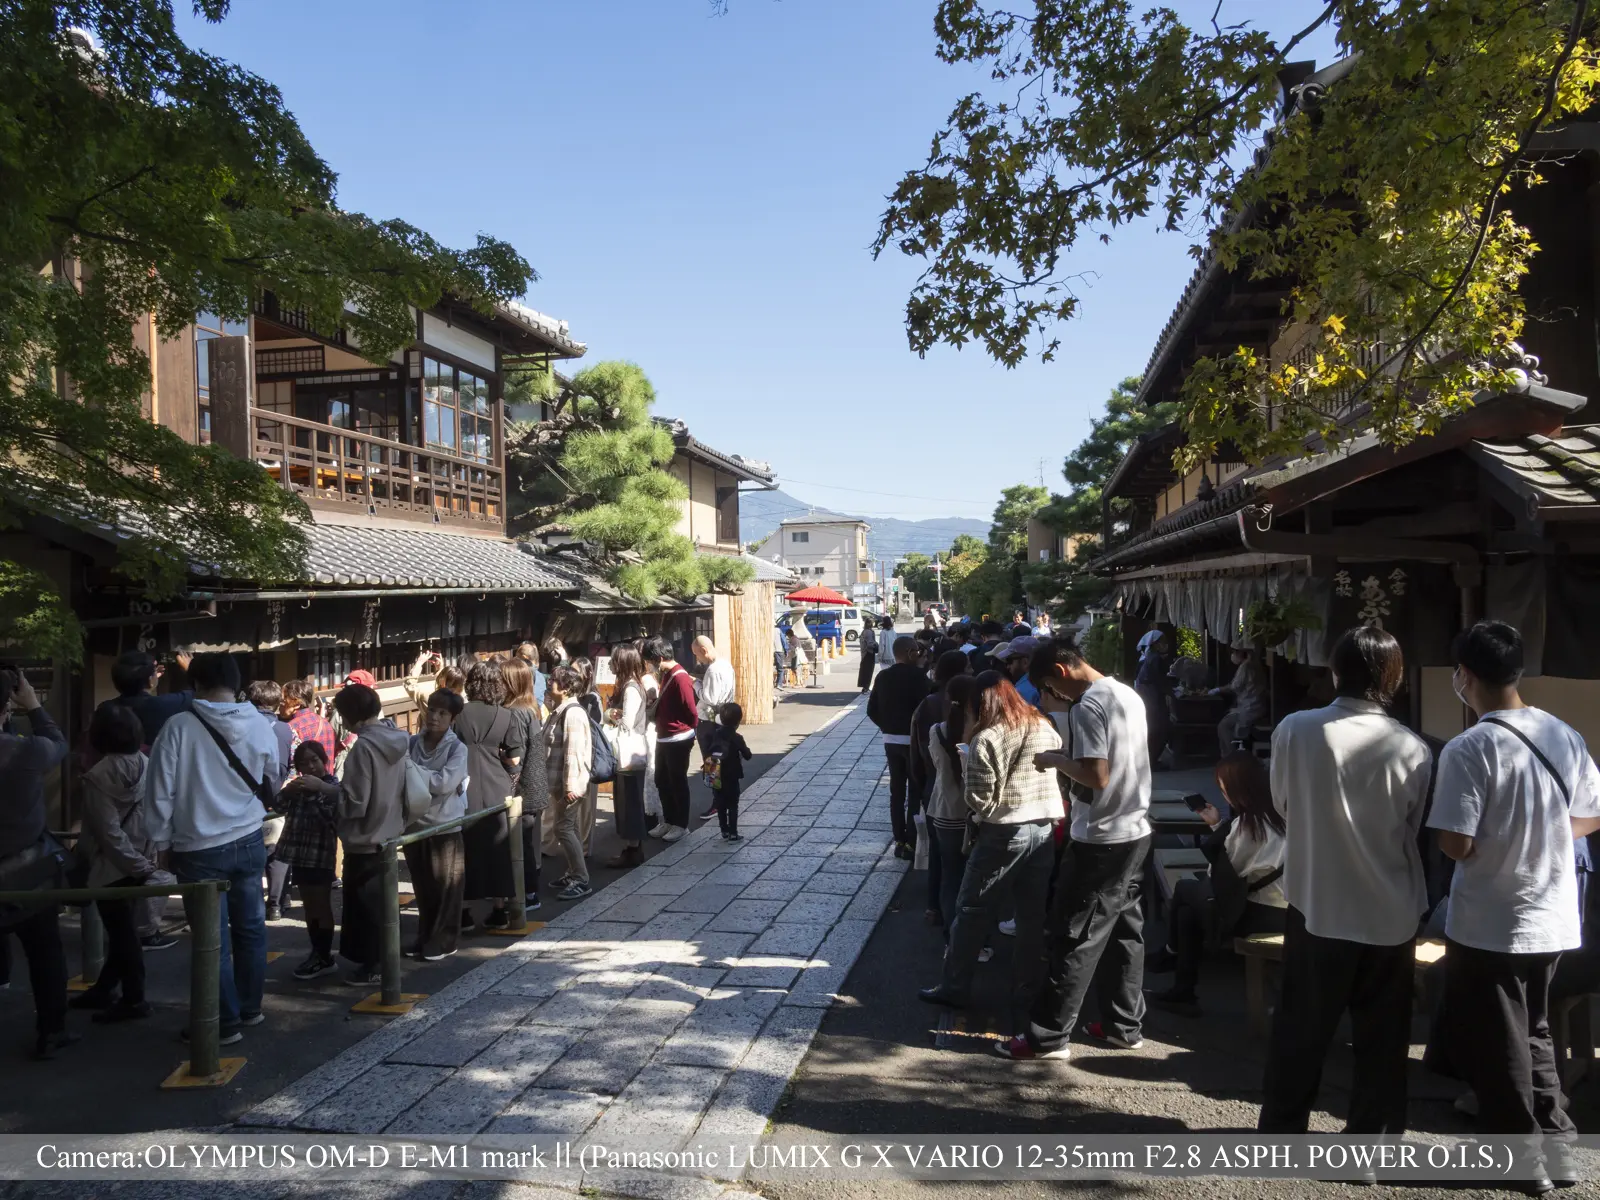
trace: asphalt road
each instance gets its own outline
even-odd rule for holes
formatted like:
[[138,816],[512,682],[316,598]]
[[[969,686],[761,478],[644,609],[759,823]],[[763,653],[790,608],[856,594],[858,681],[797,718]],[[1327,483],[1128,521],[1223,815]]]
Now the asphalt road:
[[[1076,1044],[1071,1062],[1010,1063],[989,1049],[996,1038],[1010,1033],[1010,939],[996,935],[994,960],[980,971],[972,1009],[954,1019],[916,999],[916,987],[937,981],[942,933],[924,922],[925,873],[911,871],[859,960],[773,1120],[774,1143],[803,1142],[816,1134],[885,1135],[1077,1134],[1254,1130],[1259,1105],[1264,1048],[1244,1023],[1242,965],[1229,954],[1209,960],[1200,988],[1206,1015],[1193,1019],[1152,1012],[1141,1048],[1126,1052]],[[1354,1185],[1335,1183],[1131,1178],[1099,1183],[848,1181],[762,1183],[761,1191],[777,1200],[906,1200],[933,1187],[944,1198],[1051,1195],[1091,1190],[1097,1195],[1325,1196]],[[1413,1128],[1424,1131],[1470,1133],[1469,1121],[1451,1107],[1460,1086],[1422,1071],[1419,1061],[1427,1026],[1419,1019],[1414,1035],[1410,1109]],[[1343,1114],[1349,1078],[1348,1044],[1342,1038],[1330,1060],[1321,1101],[1326,1109]],[[1573,1115],[1583,1133],[1600,1131],[1592,1080],[1575,1088]],[[1337,1132],[1343,1122],[1327,1110],[1314,1115],[1313,1131]],[[1413,1187],[1386,1189],[1411,1197],[1452,1194],[1460,1189]],[[1568,1196],[1600,1192],[1588,1183]]]

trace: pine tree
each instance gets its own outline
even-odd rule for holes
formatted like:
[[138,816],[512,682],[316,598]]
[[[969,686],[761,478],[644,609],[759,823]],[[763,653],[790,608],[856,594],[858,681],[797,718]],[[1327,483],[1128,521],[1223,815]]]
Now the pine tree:
[[609,580],[628,596],[647,604],[663,594],[686,599],[714,590],[733,590],[754,577],[753,568],[739,557],[697,554],[692,540],[676,531],[688,493],[686,486],[667,470],[675,451],[672,435],[651,415],[656,393],[642,369],[629,362],[609,361],[580,370],[565,388],[548,420],[513,425],[508,443],[508,464],[521,498],[512,515],[513,530],[532,535],[564,532],[597,546],[606,559]]

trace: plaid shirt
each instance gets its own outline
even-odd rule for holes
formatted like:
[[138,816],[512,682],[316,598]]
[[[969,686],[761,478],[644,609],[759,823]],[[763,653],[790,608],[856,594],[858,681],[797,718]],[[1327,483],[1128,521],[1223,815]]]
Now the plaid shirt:
[[[337,842],[336,824],[339,794],[315,794],[296,790],[278,794],[275,810],[285,814],[287,818],[274,852],[278,860],[296,867],[334,869],[336,860]],[[325,782],[338,784],[337,778],[330,774],[322,777]]]
[[1031,719],[1019,726],[998,725],[981,731],[971,738],[964,773],[963,797],[967,807],[987,824],[1008,824],[1042,820],[1061,820],[1065,813],[1056,771],[1035,768],[1033,758],[1039,752],[1060,750],[1062,742],[1052,723],[1041,718]]
[[291,754],[298,745],[307,741],[315,741],[321,744],[326,756],[326,762],[331,766],[335,760],[335,735],[332,725],[311,708],[301,708],[287,722],[293,735]]

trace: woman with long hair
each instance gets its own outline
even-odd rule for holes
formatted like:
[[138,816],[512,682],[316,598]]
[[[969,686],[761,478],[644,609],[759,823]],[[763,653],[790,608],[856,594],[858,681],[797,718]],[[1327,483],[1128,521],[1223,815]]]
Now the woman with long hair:
[[959,891],[940,984],[918,992],[924,1001],[958,1007],[966,1005],[981,949],[1005,909],[1013,908],[1016,915],[1012,993],[1019,998],[1029,996],[1039,971],[1047,893],[1054,860],[1053,827],[1065,814],[1055,772],[1035,766],[1035,755],[1059,750],[1062,742],[1053,724],[1024,699],[999,671],[987,670],[977,676],[968,710],[972,723],[963,760],[963,800],[968,813],[979,822]]
[[532,747],[534,752],[523,754],[520,760],[507,760],[506,765],[513,773],[515,792],[522,801],[521,832],[524,851],[525,912],[540,908],[539,885],[542,862],[542,816],[550,798],[545,776],[545,760],[542,750],[544,738],[538,703],[534,691],[535,670],[524,657],[515,656],[498,664],[508,689],[505,705],[518,725],[517,744]]
[[[962,671],[950,678],[944,687],[943,712],[931,728],[920,750],[928,760],[932,779],[925,808],[930,837],[930,876],[938,876],[937,888],[930,879],[930,892],[936,904],[947,937],[955,919],[957,901],[967,861],[965,842],[969,816],[963,796],[963,760],[975,679]],[[965,655],[956,654],[965,663]]]
[[648,703],[643,681],[644,665],[639,649],[633,643],[625,643],[612,650],[610,665],[614,681],[609,718],[618,731],[617,775],[612,789],[615,831],[624,844],[621,854],[606,863],[610,868],[636,867],[643,862],[642,844],[646,831],[644,786],[648,761],[647,716]]
[[[932,677],[933,690],[917,707],[911,721],[908,772],[909,805],[912,812],[925,811],[934,781],[934,765],[929,750],[930,734],[935,724],[944,719],[949,708],[945,693],[951,681],[968,673],[969,660],[957,651],[941,656],[935,664]],[[944,919],[940,898],[943,863],[930,843],[925,920],[928,924],[942,923]]]
[[1254,754],[1237,750],[1218,762],[1215,772],[1216,781],[1232,814],[1225,822],[1216,806],[1208,804],[1198,812],[1211,830],[1200,845],[1211,865],[1208,878],[1181,880],[1175,887],[1169,911],[1167,948],[1147,960],[1147,971],[1174,971],[1173,987],[1149,995],[1151,1003],[1188,1015],[1199,1015],[1196,988],[1201,960],[1207,943],[1225,944],[1233,937],[1286,930],[1287,902],[1281,883],[1285,851],[1285,822],[1272,801],[1268,771]]
[[[604,704],[596,689],[597,670],[593,660],[584,655],[572,659],[568,665],[577,673],[579,690],[574,698],[582,710],[595,725],[604,725]],[[593,857],[594,829],[598,806],[598,784],[591,782],[588,803],[581,809],[579,832],[586,856]]]
[[[505,705],[508,693],[502,664],[497,662],[475,663],[467,673],[465,706],[452,728],[468,750],[467,814],[480,812],[503,804],[517,787],[516,773],[509,763],[520,763],[539,750],[525,742],[527,723]],[[509,847],[510,829],[508,817],[502,813],[477,821],[464,832],[465,866],[464,901],[493,900],[493,910],[485,921],[485,928],[502,929],[510,927],[505,905],[513,890]],[[470,911],[463,910],[463,929],[476,925]]]

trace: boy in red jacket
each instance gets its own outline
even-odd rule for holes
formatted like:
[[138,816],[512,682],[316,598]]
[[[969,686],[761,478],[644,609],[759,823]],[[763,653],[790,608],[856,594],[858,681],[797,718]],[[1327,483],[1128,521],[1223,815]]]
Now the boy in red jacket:
[[688,775],[698,716],[693,680],[675,658],[673,647],[667,639],[657,636],[647,640],[642,653],[646,666],[656,672],[660,685],[660,696],[655,715],[657,738],[656,761],[656,781],[662,804],[662,823],[648,833],[673,843],[686,835],[690,809]]

